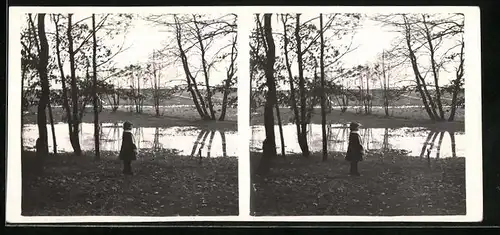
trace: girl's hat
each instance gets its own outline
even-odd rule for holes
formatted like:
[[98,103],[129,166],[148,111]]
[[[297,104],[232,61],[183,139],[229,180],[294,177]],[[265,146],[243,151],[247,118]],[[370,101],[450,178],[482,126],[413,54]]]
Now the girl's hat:
[[130,129],[132,127],[132,123],[128,121],[127,121],[123,124],[123,128],[126,129]]
[[351,129],[355,129],[361,126],[361,124],[360,123],[352,122],[351,121],[349,128]]

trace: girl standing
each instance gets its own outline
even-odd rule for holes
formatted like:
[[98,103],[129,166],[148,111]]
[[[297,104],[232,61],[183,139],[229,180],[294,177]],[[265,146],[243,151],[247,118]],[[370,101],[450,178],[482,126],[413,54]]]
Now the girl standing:
[[126,121],[123,125],[124,130],[122,140],[121,151],[120,149],[119,159],[123,161],[123,174],[129,175],[133,175],[132,169],[131,166],[131,162],[136,159],[137,152],[137,148],[135,144],[135,140],[133,135],[131,131],[132,131],[132,123]]
[[360,124],[359,123],[351,122],[349,127],[351,132],[349,136],[349,140],[347,153],[345,159],[351,163],[350,166],[350,170],[349,174],[352,175],[356,176],[360,176],[360,173],[358,171],[358,162],[363,160],[364,150],[360,137],[358,132]]

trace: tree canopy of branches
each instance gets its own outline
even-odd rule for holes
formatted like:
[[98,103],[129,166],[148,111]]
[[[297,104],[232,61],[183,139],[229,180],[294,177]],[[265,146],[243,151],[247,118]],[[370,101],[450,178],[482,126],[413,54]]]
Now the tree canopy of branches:
[[[316,105],[320,104],[321,99],[325,93],[332,90],[328,84],[333,85],[337,77],[333,75],[343,56],[349,53],[355,49],[348,37],[354,35],[354,29],[358,24],[361,16],[357,14],[331,14],[325,15],[325,23],[321,29],[317,25],[319,21],[319,16],[301,22],[301,15],[278,14],[276,19],[282,31],[275,30],[273,36],[278,43],[277,49],[279,53],[274,66],[274,75],[279,88],[280,99],[284,105],[290,107],[294,115],[292,120],[296,126],[298,142],[304,157],[309,156],[309,149],[307,141],[307,125],[310,121]],[[251,35],[250,55],[251,59],[250,63],[251,67],[250,75],[252,80],[252,106],[257,106],[257,100],[269,87],[264,85],[266,52],[265,48],[266,43],[260,35],[264,34],[260,17],[255,18],[256,25]],[[324,56],[318,57],[322,49]],[[320,39],[323,34],[323,44]],[[324,90],[322,85],[326,86]]]
[[[28,13],[26,28],[31,30],[22,30],[21,39],[23,47],[22,54],[23,91],[28,90],[24,97],[28,96],[30,90],[25,88],[25,79],[36,90],[36,85],[41,85],[43,93],[44,73],[52,80],[52,83],[61,83],[62,90],[59,95],[52,97],[56,101],[61,102],[66,116],[71,143],[76,155],[81,155],[81,148],[79,142],[79,126],[85,110],[85,105],[90,102],[93,92],[99,92],[102,88],[90,89],[92,80],[89,71],[92,67],[96,70],[92,75],[98,77],[97,73],[113,68],[112,59],[124,50],[123,45],[114,46],[107,45],[103,42],[125,32],[130,24],[132,16],[124,14],[115,14],[95,15],[100,19],[95,26],[91,29],[91,16],[86,16],[73,22],[73,14],[64,15],[56,14],[49,15],[54,27],[44,23],[35,27],[34,18]],[[37,76],[30,72],[34,65],[39,64],[39,58],[43,54],[41,49],[36,51],[38,42],[31,39],[39,37],[42,39],[42,35],[38,35],[45,30],[46,50],[54,51],[55,56],[47,56],[46,72],[36,74],[39,78],[37,83]],[[97,31],[101,32],[99,37],[91,41]],[[93,54],[95,56],[94,67],[91,62]],[[49,108],[49,115],[51,115],[50,102],[46,101]],[[45,99],[40,96],[38,101],[41,102]],[[96,85],[104,83],[95,81]],[[95,50],[92,54],[92,50],[95,44]],[[40,14],[36,17],[46,16]],[[39,28],[44,25],[44,29]],[[51,81],[46,81],[50,85]],[[38,112],[43,112],[40,108]],[[40,41],[40,45],[44,42]],[[52,94],[47,90],[48,94]]]
[[[236,97],[229,97],[237,78],[237,69],[236,62],[238,50],[236,45],[237,39],[236,22],[237,18],[235,14],[228,14],[217,17],[197,14],[184,15],[174,14],[165,14],[163,15],[151,15],[145,18],[149,21],[171,33],[176,36],[171,38],[174,43],[168,45],[159,52],[166,57],[175,59],[173,64],[181,63],[185,77],[185,85],[190,94],[196,109],[202,120],[216,120],[216,104],[220,103],[220,111],[219,120],[225,120],[227,105],[235,103]],[[225,66],[226,75],[221,84],[213,84],[213,74],[214,70],[218,70],[221,66]],[[214,94],[218,92],[222,94],[221,102],[216,102]]]
[[[402,66],[406,65],[410,65],[414,75],[415,90],[419,93],[426,111],[431,120],[442,121],[453,121],[455,116],[456,108],[460,103],[459,94],[463,87],[464,75],[464,48],[465,44],[464,39],[464,15],[458,13],[454,14],[401,14],[377,15],[374,19],[381,22],[386,26],[399,33],[400,37],[395,40],[394,46],[389,53],[400,60],[396,63]],[[449,104],[443,96],[446,92],[451,94],[452,98]],[[445,107],[448,104],[451,106],[448,118],[444,117],[446,112]],[[450,84],[443,84],[442,80],[443,76],[450,78]]]

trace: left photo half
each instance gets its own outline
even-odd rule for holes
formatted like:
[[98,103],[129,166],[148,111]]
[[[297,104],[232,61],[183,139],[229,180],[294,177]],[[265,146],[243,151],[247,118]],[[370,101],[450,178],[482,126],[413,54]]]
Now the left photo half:
[[8,159],[21,158],[21,216],[237,216],[239,212],[238,191],[237,68],[237,15],[229,13],[162,13],[143,13],[91,12],[90,8],[85,11],[47,13],[31,12],[23,13],[8,27],[19,27],[19,40],[8,44],[19,43],[19,56],[9,55],[9,59],[20,59],[20,68],[9,67],[9,78],[10,88],[16,85],[22,99],[8,102],[20,102],[21,134],[21,147],[19,156],[9,150]]

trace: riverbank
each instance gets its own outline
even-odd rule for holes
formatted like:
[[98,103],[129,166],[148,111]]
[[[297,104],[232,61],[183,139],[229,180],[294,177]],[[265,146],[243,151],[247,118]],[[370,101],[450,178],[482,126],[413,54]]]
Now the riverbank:
[[[349,166],[344,159],[344,153],[331,153],[327,162],[321,162],[321,153],[315,154],[306,159],[298,155],[287,155],[285,160],[279,156],[272,164],[270,172],[264,176],[255,176],[253,181],[256,191],[253,200],[256,216],[335,215],[381,216],[414,215],[466,215],[465,184],[465,158],[430,159],[413,157],[408,157],[401,153],[396,152],[386,155],[368,155],[366,160],[359,164],[361,177],[348,176]],[[261,153],[251,152],[251,172],[254,172],[260,161]]]
[[[34,152],[23,151],[22,156],[22,216],[29,216],[177,216],[205,216],[238,215],[238,177],[237,158],[230,157],[212,158],[204,158],[200,161],[194,158],[166,154],[160,158],[133,162],[133,167],[135,175],[131,176],[123,176],[121,161],[104,159],[99,161],[90,160],[92,153],[84,154],[89,156],[76,157],[71,153],[61,153],[56,156],[50,155],[45,163],[44,175],[33,175],[34,160],[35,156]],[[104,152],[101,155],[112,154],[117,154]]]
[[[386,117],[382,114],[378,114],[376,113],[369,115],[355,113],[354,110],[349,109],[343,113],[339,110],[332,110],[331,113],[327,114],[327,123],[348,123],[353,121],[362,123],[364,128],[389,128],[412,127],[423,127],[435,130],[444,130],[463,131],[465,127],[464,122],[459,120],[451,122],[434,122],[425,117],[425,112],[419,108],[403,108],[398,110],[399,114],[391,117]],[[282,123],[287,124],[292,123],[294,115],[292,110],[288,108],[280,108],[280,112]],[[259,108],[256,112],[251,114],[251,125],[263,125],[264,118],[263,115],[263,108]],[[315,124],[321,124],[321,113],[319,108],[315,108],[313,116],[312,114],[311,122]],[[463,108],[456,111],[459,112],[464,112]],[[380,112],[384,112],[381,108]],[[275,120],[275,124],[277,124],[277,120]]]
[[[118,123],[126,121],[129,121],[133,123],[135,127],[161,127],[184,126],[194,126],[206,129],[229,130],[237,130],[237,109],[228,107],[225,121],[207,121],[201,120],[196,110],[192,107],[175,107],[171,108],[165,108],[163,116],[155,116],[153,109],[145,109],[144,113],[138,114],[138,113],[121,110],[114,112],[108,109],[104,109],[99,115],[99,123]],[[37,113],[31,108],[30,112],[23,114],[23,124],[36,124]],[[54,107],[53,112],[54,120],[56,123],[63,122],[64,112],[62,108]],[[88,107],[84,116],[82,122],[87,123],[93,123],[94,118],[92,109]],[[48,119],[48,124],[50,123]]]

